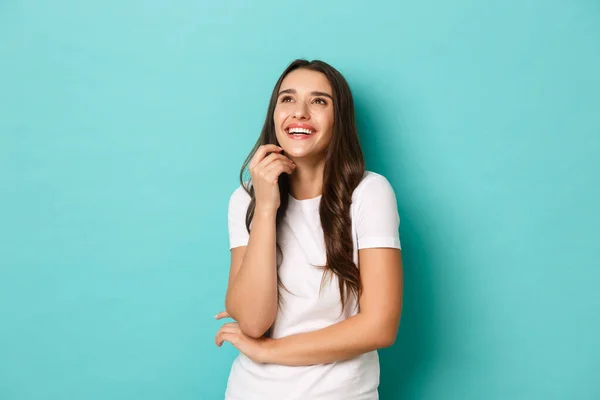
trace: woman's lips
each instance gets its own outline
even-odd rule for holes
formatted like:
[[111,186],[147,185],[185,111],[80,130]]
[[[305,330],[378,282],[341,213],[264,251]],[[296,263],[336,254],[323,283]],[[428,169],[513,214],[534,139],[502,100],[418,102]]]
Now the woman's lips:
[[289,125],[285,128],[286,134],[291,138],[295,140],[305,140],[311,138],[316,132],[315,128],[312,125],[304,123],[294,123]]
[[317,130],[312,125],[308,123],[298,122],[293,122],[295,123],[291,123],[284,129],[287,131],[293,128],[307,129],[313,131]]
[[307,140],[312,138],[314,134],[315,133],[307,134],[293,134],[288,132],[287,135],[287,136],[293,140]]

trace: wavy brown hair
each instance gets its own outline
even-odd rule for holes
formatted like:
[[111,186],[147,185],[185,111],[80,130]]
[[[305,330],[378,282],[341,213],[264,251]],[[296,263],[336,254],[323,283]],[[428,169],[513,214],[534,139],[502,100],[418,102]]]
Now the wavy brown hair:
[[[333,136],[326,155],[321,202],[319,211],[326,247],[326,261],[324,279],[327,275],[334,274],[338,277],[340,294],[343,310],[347,303],[347,296],[352,294],[359,298],[361,291],[359,271],[353,259],[353,244],[351,226],[350,208],[353,192],[363,178],[365,171],[364,157],[360,145],[355,120],[354,104],[350,87],[345,79],[335,68],[320,60],[310,61],[299,59],[292,62],[281,75],[276,83],[271,96],[264,124],[260,135],[254,147],[244,162],[240,172],[240,182],[251,198],[246,217],[246,227],[249,231],[256,204],[253,185],[244,185],[247,168],[254,154],[261,145],[272,144],[278,145],[273,117],[281,84],[285,77],[291,72],[298,69],[307,69],[325,74],[332,88],[334,113]],[[278,184],[280,191],[280,205],[276,217],[276,226],[279,226],[287,210],[289,189],[289,175],[284,173],[279,176]]]

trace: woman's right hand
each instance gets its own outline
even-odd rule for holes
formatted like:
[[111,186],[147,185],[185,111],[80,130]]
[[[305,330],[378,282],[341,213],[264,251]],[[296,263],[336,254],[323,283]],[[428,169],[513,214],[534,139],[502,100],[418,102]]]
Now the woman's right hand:
[[260,146],[253,157],[249,165],[249,173],[250,171],[256,201],[255,212],[276,212],[280,204],[280,196],[278,182],[279,175],[284,173],[292,174],[296,167],[292,161],[281,153],[283,149],[275,145],[269,144]]

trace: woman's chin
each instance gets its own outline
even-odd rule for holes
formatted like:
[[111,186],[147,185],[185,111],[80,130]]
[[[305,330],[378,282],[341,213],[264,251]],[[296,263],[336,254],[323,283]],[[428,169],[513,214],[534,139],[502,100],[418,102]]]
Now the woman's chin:
[[293,146],[285,146],[287,147],[283,147],[285,154],[290,157],[295,159],[299,159],[309,157],[313,154],[312,153],[309,149],[304,149]]
[[279,143],[283,149],[285,154],[290,157],[294,159],[310,159],[323,156],[324,150],[321,145],[317,145],[317,143],[309,143],[309,141],[299,140],[286,140]]

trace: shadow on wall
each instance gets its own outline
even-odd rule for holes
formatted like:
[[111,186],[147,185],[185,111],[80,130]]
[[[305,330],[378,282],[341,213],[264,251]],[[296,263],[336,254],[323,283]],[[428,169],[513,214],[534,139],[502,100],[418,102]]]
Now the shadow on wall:
[[[402,246],[404,278],[404,291],[402,317],[396,343],[391,347],[379,351],[381,368],[380,396],[382,400],[393,399],[421,399],[422,388],[426,386],[430,367],[435,357],[435,345],[436,321],[434,292],[432,286],[432,274],[430,258],[430,247],[426,240],[427,236],[424,231],[429,225],[426,214],[409,212],[420,198],[418,194],[402,195],[409,189],[407,173],[411,170],[400,156],[408,150],[400,148],[403,142],[404,123],[396,111],[393,115],[389,115],[376,104],[383,104],[374,98],[372,92],[365,90],[355,93],[357,125],[368,170],[380,173],[388,178],[396,193],[401,221],[400,231]],[[393,127],[395,132],[388,132]],[[386,138],[394,137],[393,141]]]

